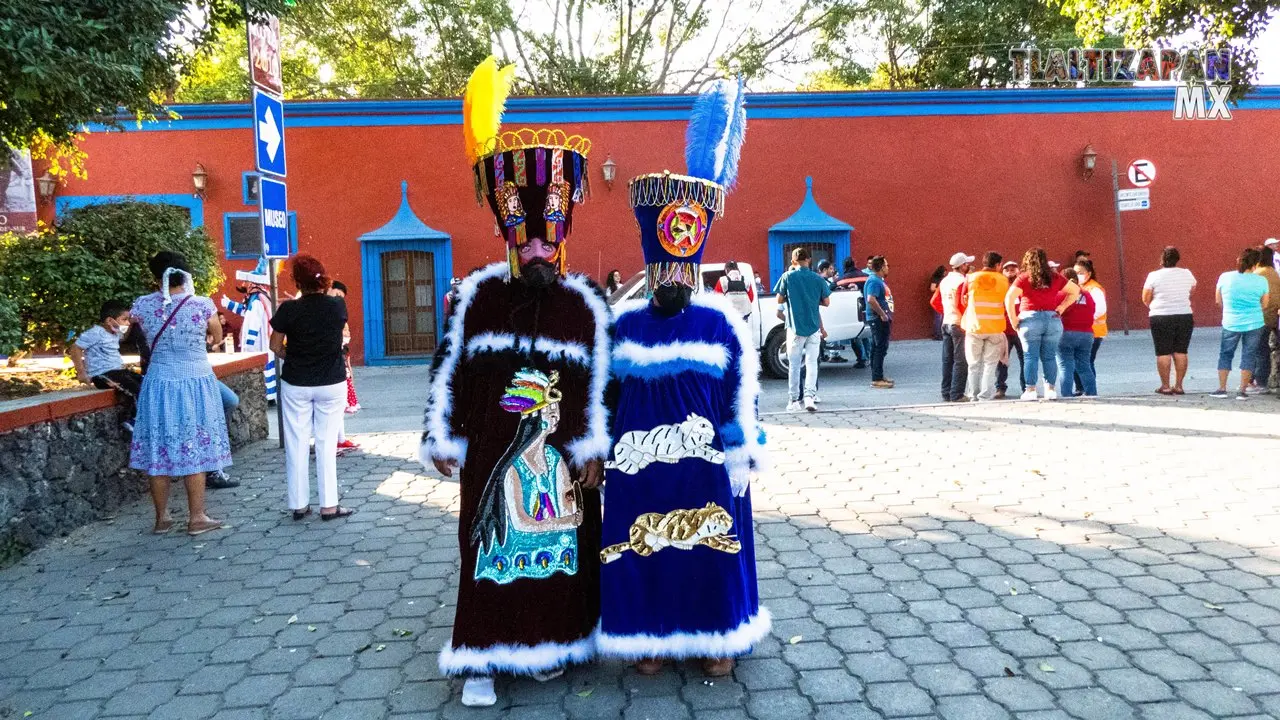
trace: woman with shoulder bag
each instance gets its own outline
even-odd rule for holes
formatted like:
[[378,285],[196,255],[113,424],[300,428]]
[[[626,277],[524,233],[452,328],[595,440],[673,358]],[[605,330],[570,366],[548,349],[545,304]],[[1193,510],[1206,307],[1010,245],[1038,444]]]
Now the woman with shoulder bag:
[[148,473],[156,517],[153,533],[168,533],[174,524],[167,509],[171,479],[184,479],[189,507],[188,535],[199,535],[222,527],[222,523],[207,516],[204,505],[206,473],[216,473],[233,463],[218,381],[207,357],[205,343],[207,334],[220,342],[222,331],[212,299],[194,295],[191,274],[182,255],[164,251],[151,258],[149,267],[161,290],[137,299],[131,311],[132,326],[140,327],[151,356],[138,398],[138,410],[130,453],[130,467]]

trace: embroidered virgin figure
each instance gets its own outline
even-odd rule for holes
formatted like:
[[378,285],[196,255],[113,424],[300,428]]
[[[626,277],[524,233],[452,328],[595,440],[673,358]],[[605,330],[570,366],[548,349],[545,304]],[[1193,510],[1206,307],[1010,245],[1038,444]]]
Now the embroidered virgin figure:
[[477,518],[471,528],[471,542],[478,552],[474,578],[509,583],[519,578],[545,578],[555,573],[576,574],[578,565],[578,547],[576,528],[582,523],[582,513],[568,467],[559,451],[545,441],[559,426],[561,393],[555,389],[559,375],[553,371],[550,376],[526,367],[517,373],[501,402],[501,409],[521,415],[515,438],[493,471],[482,493]]

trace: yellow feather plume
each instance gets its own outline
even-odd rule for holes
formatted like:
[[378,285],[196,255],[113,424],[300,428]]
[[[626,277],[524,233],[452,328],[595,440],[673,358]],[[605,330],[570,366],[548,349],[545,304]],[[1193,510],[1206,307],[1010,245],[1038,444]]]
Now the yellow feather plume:
[[499,134],[505,102],[509,94],[515,70],[514,64],[499,68],[495,58],[491,55],[474,70],[468,82],[463,100],[463,126],[465,149],[469,163],[474,165],[485,150]]

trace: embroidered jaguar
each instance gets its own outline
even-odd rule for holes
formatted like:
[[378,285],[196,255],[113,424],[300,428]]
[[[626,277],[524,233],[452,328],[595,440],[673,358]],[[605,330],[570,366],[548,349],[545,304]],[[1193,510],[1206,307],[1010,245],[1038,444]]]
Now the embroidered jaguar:
[[733,524],[732,516],[723,508],[713,503],[708,503],[705,507],[697,509],[677,509],[665,514],[655,513],[646,513],[636,518],[629,530],[629,541],[604,548],[600,553],[602,563],[607,564],[620,559],[624,551],[631,550],[643,557],[647,557],[667,547],[690,550],[699,545],[730,554],[737,554],[742,546],[729,532]]
[[614,446],[614,460],[606,464],[606,468],[615,469],[626,474],[633,475],[655,462],[674,464],[685,458],[698,458],[714,464],[724,464],[725,454],[710,446],[715,436],[714,426],[709,420],[692,412],[683,423],[662,425],[647,431],[633,431],[625,433]]

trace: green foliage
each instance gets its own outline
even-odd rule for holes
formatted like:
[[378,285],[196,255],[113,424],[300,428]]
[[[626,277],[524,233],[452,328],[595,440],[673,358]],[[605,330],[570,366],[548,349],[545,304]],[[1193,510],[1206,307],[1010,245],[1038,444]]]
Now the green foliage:
[[191,229],[188,213],[183,208],[139,202],[124,202],[84,207],[71,211],[55,230],[26,236],[11,234],[0,237],[0,296],[17,306],[25,348],[46,348],[63,344],[70,333],[78,333],[96,323],[99,306],[108,299],[130,300],[155,289],[146,261],[159,250],[170,250],[184,254],[193,270],[197,292],[207,295],[219,287],[223,279],[210,237],[201,228]]
[[[36,138],[46,138],[58,146],[69,147],[83,124],[94,122],[112,124],[118,107],[141,118],[163,113],[162,105],[190,60],[192,49],[202,47],[223,26],[244,22],[243,4],[237,0],[84,0],[31,1],[9,0],[0,3],[0,143],[13,147],[26,147]],[[283,9],[283,0],[258,0],[261,9]]]
[[22,328],[17,304],[10,298],[0,296],[0,355],[10,356],[20,350],[23,344]]

